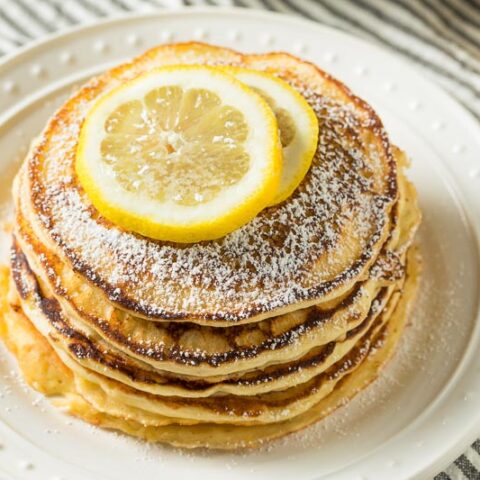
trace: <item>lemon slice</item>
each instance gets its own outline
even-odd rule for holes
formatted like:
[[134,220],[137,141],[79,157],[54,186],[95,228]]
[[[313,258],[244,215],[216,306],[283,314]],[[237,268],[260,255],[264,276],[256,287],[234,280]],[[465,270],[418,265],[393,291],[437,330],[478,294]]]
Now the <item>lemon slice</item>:
[[319,131],[317,116],[302,95],[286,82],[270,74],[261,71],[235,67],[223,67],[225,71],[233,75],[253,89],[265,99],[275,113],[280,131],[280,136],[283,149],[283,162],[281,182],[277,194],[271,204],[277,204],[289,197],[298,186],[308,171],[316,151]]
[[76,160],[76,170],[81,184],[94,205],[101,214],[119,226],[152,238],[185,243],[218,238],[244,225],[271,202],[279,186],[282,164],[282,153],[276,118],[268,104],[263,98],[230,75],[214,67],[181,65],[156,69],[140,76],[114,89],[98,100],[87,114],[81,129]]

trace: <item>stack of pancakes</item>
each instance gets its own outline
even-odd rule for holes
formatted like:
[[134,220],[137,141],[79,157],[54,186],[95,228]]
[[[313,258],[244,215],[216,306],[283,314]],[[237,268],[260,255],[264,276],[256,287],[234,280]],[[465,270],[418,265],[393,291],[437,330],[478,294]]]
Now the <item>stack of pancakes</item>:
[[[406,164],[404,155],[390,143],[375,112],[337,80],[310,64],[286,54],[244,55],[222,48],[193,43],[159,47],[90,81],[58,110],[31,149],[14,184],[15,216],[10,271],[2,282],[9,290],[0,331],[17,357],[27,381],[39,391],[56,396],[55,402],[86,421],[150,440],[182,446],[228,449],[252,446],[303,428],[333,411],[371,382],[394,350],[405,322],[418,277],[418,260],[411,243],[420,219],[415,191],[402,172]],[[156,241],[122,230],[98,214],[76,179],[74,163],[78,134],[86,113],[98,97],[117,85],[157,66],[186,63],[239,65],[271,72],[286,80],[306,98],[318,116],[320,128],[318,149],[308,174],[293,195],[282,203],[264,210],[250,223],[219,240],[185,245]]]

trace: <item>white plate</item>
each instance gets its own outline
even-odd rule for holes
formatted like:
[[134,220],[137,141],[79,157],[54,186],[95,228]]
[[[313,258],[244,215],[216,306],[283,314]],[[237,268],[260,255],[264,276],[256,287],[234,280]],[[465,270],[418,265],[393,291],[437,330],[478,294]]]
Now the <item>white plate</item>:
[[10,179],[30,140],[38,133],[53,109],[76,84],[92,74],[158,43],[199,39],[248,51],[286,50],[301,55],[339,77],[377,109],[394,141],[408,152],[414,162],[410,174],[419,190],[424,219],[420,237],[425,260],[425,269],[420,296],[412,322],[403,339],[401,348],[378,382],[357,397],[352,403],[313,428],[259,452],[246,454],[187,453],[159,446],[151,446],[111,432],[101,431],[65,416],[23,385],[11,357],[1,349],[0,378],[0,472],[0,477],[42,480],[65,479],[183,478],[234,479],[385,479],[428,478],[452,461],[480,432],[480,335],[478,317],[479,275],[478,238],[480,224],[480,128],[458,104],[400,60],[378,48],[346,34],[302,20],[269,13],[240,10],[197,9],[121,18],[70,31],[32,46],[3,61],[0,70],[0,172],[3,184],[0,194],[4,203],[8,200]]

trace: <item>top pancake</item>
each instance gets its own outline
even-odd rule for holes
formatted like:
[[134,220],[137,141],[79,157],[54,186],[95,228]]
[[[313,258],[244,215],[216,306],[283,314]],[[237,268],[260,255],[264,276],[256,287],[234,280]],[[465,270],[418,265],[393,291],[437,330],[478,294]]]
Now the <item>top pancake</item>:
[[[399,169],[399,198],[394,208],[393,222],[394,226],[369,272],[368,280],[357,282],[352,290],[331,301],[253,323],[236,325],[228,328],[221,328],[185,322],[154,322],[138,317],[118,308],[113,308],[100,289],[92,285],[53,255],[39,237],[38,230],[30,220],[30,208],[26,205],[21,180],[25,181],[23,175],[17,177],[15,190],[16,213],[14,235],[18,243],[43,290],[52,293],[68,316],[68,320],[92,339],[100,336],[102,340],[127,354],[160,370],[204,377],[216,376],[260,367],[266,364],[284,362],[297,357],[309,349],[336,339],[362,322],[376,296],[382,288],[397,281],[402,275],[405,252],[410,246],[419,221],[419,215],[414,188]],[[12,270],[15,274],[17,260],[12,255]],[[396,148],[398,163],[403,164],[400,153]]]
[[[329,300],[351,289],[355,282],[364,279],[391,230],[391,211],[397,197],[396,167],[388,140],[379,119],[369,106],[351,94],[347,88],[314,66],[286,54],[244,55],[226,49],[199,44],[182,44],[155,48],[132,62],[116,68],[91,81],[71,97],[55,114],[27,158],[28,191],[37,225],[55,248],[57,254],[71,264],[73,270],[95,284],[118,306],[151,320],[190,321],[217,326],[256,321]],[[218,240],[187,245],[155,241],[120,229],[99,215],[81,188],[75,175],[74,162],[79,130],[87,112],[97,98],[124,81],[156,67],[178,63],[234,64],[270,71],[286,80],[303,94],[318,116],[320,127],[318,150],[306,177],[291,197],[279,205],[266,209],[245,226]]]

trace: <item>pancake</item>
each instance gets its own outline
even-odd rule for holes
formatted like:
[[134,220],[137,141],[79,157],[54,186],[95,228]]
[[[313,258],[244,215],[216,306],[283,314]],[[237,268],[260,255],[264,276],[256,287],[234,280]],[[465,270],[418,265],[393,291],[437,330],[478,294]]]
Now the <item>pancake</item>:
[[[257,392],[244,392],[256,395],[255,398],[226,395],[211,397],[204,400],[166,397],[160,399],[153,395],[147,395],[137,390],[146,391],[137,383],[124,381],[122,385],[117,382],[103,378],[112,366],[117,374],[120,366],[125,367],[125,359],[108,364],[100,365],[96,372],[75,363],[64,352],[73,352],[75,358],[81,362],[87,357],[99,359],[99,349],[91,356],[84,353],[95,349],[95,345],[88,339],[65,325],[66,321],[57,302],[53,299],[45,299],[40,296],[36,303],[44,303],[49,306],[43,311],[37,307],[37,311],[49,313],[57,326],[57,335],[53,335],[51,330],[45,331],[45,323],[38,328],[47,337],[52,338],[54,349],[60,341],[58,333],[67,330],[69,338],[73,339],[72,348],[56,349],[63,361],[83,379],[101,386],[110,399],[117,399],[135,409],[147,409],[149,414],[158,414],[162,416],[161,423],[164,424],[166,417],[181,415],[189,421],[203,421],[231,423],[259,423],[276,422],[290,415],[295,416],[300,414],[329,393],[335,384],[331,382],[321,386],[322,373],[338,360],[344,360],[347,364],[352,363],[352,357],[361,361],[362,357],[357,352],[366,351],[364,347],[356,345],[359,339],[364,339],[363,330],[367,327],[367,340],[383,322],[373,322],[375,327],[369,328],[371,317],[347,334],[345,341],[335,344],[333,356],[316,349],[298,361],[285,365],[274,365],[266,376],[279,378],[284,382],[279,385],[268,385],[269,391],[262,395]],[[17,288],[24,296],[24,309],[38,327],[36,309],[25,305],[29,291],[39,293],[38,283],[26,289],[29,282],[36,281],[30,271],[31,280],[16,278]],[[390,296],[386,288],[384,293],[385,301],[372,302],[371,311],[373,320],[380,311],[382,318],[387,319],[390,309],[383,309]],[[22,266],[25,274],[27,264],[18,251],[13,257],[13,272],[15,277],[21,274]],[[288,384],[291,372],[302,372],[304,382],[294,381]],[[148,379],[143,371],[139,376],[152,390],[153,375]],[[172,384],[166,386],[166,379],[157,376],[157,383],[172,390]],[[130,379],[139,373],[134,370],[138,365],[130,366]],[[314,367],[315,376],[304,376],[309,367]],[[243,383],[243,377],[237,377],[233,384]],[[339,372],[344,370],[343,363],[338,361]],[[199,385],[192,384],[187,396],[191,395],[192,389]],[[207,395],[215,393],[210,385]],[[182,395],[183,391],[177,391],[177,395]],[[246,383],[251,387],[256,384]],[[410,213],[408,209],[401,209]],[[282,391],[275,391],[282,387]]]
[[[370,337],[383,322],[383,321],[374,322],[371,328],[362,337],[361,332],[357,335],[361,340],[336,364],[331,367],[331,381],[325,381],[325,375],[317,375],[307,382],[279,391],[275,391],[253,396],[220,395],[203,398],[167,397],[141,392],[83,367],[67,358],[61,350],[56,350],[62,360],[77,376],[99,386],[105,391],[109,398],[130,406],[158,414],[162,417],[180,417],[189,420],[218,423],[241,424],[272,423],[298,415],[329,393],[338,379],[349,371],[345,366],[355,366],[363,360]],[[381,314],[385,319],[389,310]],[[34,318],[29,311],[29,318]],[[308,369],[308,361],[313,359],[306,359]],[[398,294],[393,297],[398,299]],[[56,345],[54,340],[51,345]]]
[[[409,161],[403,152],[391,144],[375,112],[339,82],[313,65],[287,54],[244,55],[224,48],[192,43],[161,46],[88,82],[56,112],[30,150],[14,182],[13,195],[15,210],[10,268],[0,271],[0,288],[8,292],[8,298],[1,298],[0,333],[17,359],[29,385],[54,398],[54,403],[91,423],[149,440],[190,448],[202,447],[228,449],[256,446],[308,426],[346,402],[376,377],[398,343],[417,285],[419,261],[413,239],[421,218],[415,190],[404,174]],[[89,109],[102,95],[128,80],[157,67],[177,63],[242,66],[268,72],[282,78],[300,92],[314,110],[320,126],[318,145],[310,170],[293,194],[281,203],[265,209],[246,225],[220,239],[187,244],[158,241],[127,231],[103,218],[87,198],[74,170],[79,131]]]
[[394,209],[394,228],[373,267],[374,275],[337,300],[325,303],[258,322],[224,329],[185,323],[153,323],[112,307],[91,285],[87,284],[40,243],[30,225],[22,215],[23,199],[17,196],[16,236],[29,263],[45,289],[52,290],[68,316],[70,325],[96,341],[108,344],[128,355],[154,368],[188,377],[199,376],[215,382],[226,376],[264,366],[272,363],[287,362],[298,358],[312,348],[328,344],[358,325],[365,319],[373,299],[384,286],[391,284],[400,277],[402,268],[400,258],[411,243],[420,218],[416,201],[416,194],[411,184],[401,175],[399,185],[400,198]]
[[[281,390],[253,396],[239,396],[231,395],[211,396],[207,398],[192,398],[158,396],[139,391],[108,379],[102,375],[88,370],[77,364],[68,360],[61,350],[55,349],[55,336],[52,345],[62,360],[78,377],[100,386],[109,398],[132,407],[160,415],[163,423],[165,417],[179,417],[192,421],[237,424],[252,424],[277,422],[297,415],[305,411],[331,391],[337,381],[354,368],[365,358],[372,337],[385,323],[398,300],[401,287],[399,284],[397,293],[392,296],[386,308],[382,310],[375,308],[372,313],[374,320],[365,334],[354,332],[355,346],[343,357],[323,374],[317,375],[307,382]],[[30,308],[24,312],[33,320],[37,318]],[[51,335],[43,333],[48,339]]]
[[[28,382],[37,389],[49,395],[63,395],[56,403],[88,422],[107,428],[118,430],[149,441],[166,443],[187,448],[206,447],[220,449],[234,449],[258,446],[267,440],[271,440],[301,429],[317,421],[345,404],[345,402],[371,383],[386,362],[391,356],[399,339],[409,312],[415,293],[419,271],[419,263],[415,252],[410,252],[409,257],[406,283],[398,303],[386,324],[373,339],[365,359],[352,371],[337,383],[334,390],[306,412],[287,421],[262,425],[238,426],[201,423],[185,427],[178,424],[162,426],[154,426],[133,420],[118,403],[109,410],[117,412],[118,416],[101,411],[83,398],[77,389],[77,384],[86,387],[84,379],[76,382],[74,375],[60,360],[46,340],[20,311],[6,312],[0,323],[0,330],[7,344],[17,357],[23,373]],[[113,401],[93,383],[88,390],[92,401],[94,396],[97,406],[106,410]],[[3,287],[9,280],[5,271],[2,280]],[[7,307],[3,305],[3,313]]]
[[[216,326],[253,322],[330,300],[351,290],[355,283],[364,279],[391,230],[391,212],[397,199],[397,180],[396,165],[386,133],[374,111],[339,82],[314,66],[287,54],[243,55],[224,48],[190,43],[158,47],[129,63],[114,69],[94,79],[72,96],[51,119],[26,160],[22,190],[33,210],[27,218],[42,242],[84,279],[96,285],[108,299],[119,307],[151,320],[186,321]],[[232,64],[268,71],[286,80],[304,96],[316,113],[320,124],[318,149],[309,171],[293,195],[281,204],[266,209],[248,224],[219,240],[186,245],[155,241],[124,231],[101,217],[92,206],[78,182],[73,168],[78,132],[87,111],[98,97],[128,79],[153,68],[173,63]]]
[[12,254],[12,271],[15,287],[20,295],[20,304],[23,310],[37,328],[50,342],[53,348],[63,361],[74,370],[76,362],[86,369],[113,379],[138,390],[154,394],[187,397],[205,397],[217,394],[254,395],[284,388],[305,382],[327,369],[350,351],[361,337],[371,328],[380,313],[388,302],[393,292],[401,287],[403,278],[391,286],[382,288],[372,303],[366,317],[360,324],[348,331],[340,340],[313,348],[305,355],[294,361],[272,365],[244,373],[221,378],[217,377],[204,379],[168,375],[167,372],[153,370],[121,353],[75,329],[62,311],[58,302],[51,294],[45,293],[38,283],[21,251],[17,249]]

